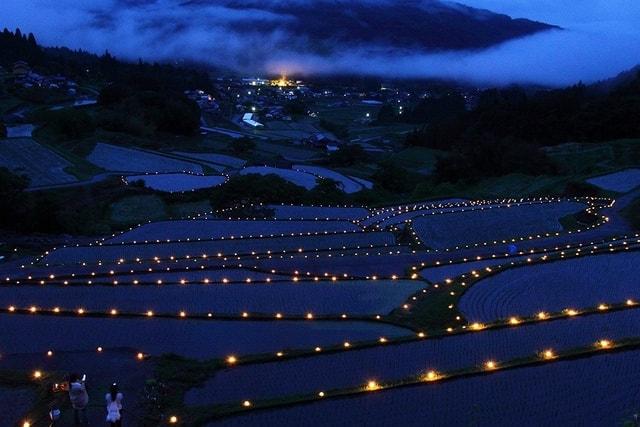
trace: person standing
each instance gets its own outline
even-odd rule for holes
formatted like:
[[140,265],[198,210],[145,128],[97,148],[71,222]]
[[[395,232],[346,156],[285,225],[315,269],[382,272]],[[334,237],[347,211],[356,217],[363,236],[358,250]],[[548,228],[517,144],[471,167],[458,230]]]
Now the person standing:
[[74,413],[74,418],[75,426],[88,425],[87,408],[89,399],[85,384],[84,378],[82,379],[76,374],[71,374],[69,380],[69,387],[68,391],[70,400]]
[[106,420],[110,425],[112,427],[121,427],[122,423],[122,408],[123,394],[119,392],[119,388],[117,384],[113,383],[110,388],[110,391],[106,394],[105,398],[106,402],[107,416]]

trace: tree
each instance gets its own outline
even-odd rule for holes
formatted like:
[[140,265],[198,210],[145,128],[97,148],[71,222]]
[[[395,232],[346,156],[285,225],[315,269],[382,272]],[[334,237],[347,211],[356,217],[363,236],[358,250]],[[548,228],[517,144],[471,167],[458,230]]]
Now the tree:
[[68,108],[59,110],[48,112],[48,118],[47,122],[57,135],[59,140],[70,139],[80,139],[91,135],[95,129],[95,124],[92,116],[80,109]]
[[539,147],[528,142],[509,138],[497,139],[487,135],[472,143],[468,143],[458,146],[448,155],[437,160],[434,174],[437,182],[473,182],[484,178],[501,176],[515,173],[519,173],[534,176],[557,173],[556,166]]
[[410,173],[405,169],[395,162],[391,160],[387,160],[380,163],[377,170],[372,177],[373,181],[377,186],[394,193],[404,193],[412,191],[414,184],[410,178],[409,180]]
[[256,145],[252,139],[248,137],[240,137],[242,138],[235,139],[232,143],[231,147],[234,153],[239,154],[245,154],[249,153],[255,149]]
[[19,228],[17,223],[24,220],[24,213],[27,213],[28,194],[24,190],[29,186],[29,178],[23,175],[21,176],[15,174],[5,167],[0,167],[0,198],[3,202],[3,207],[0,211],[0,226],[14,230]]
[[225,185],[214,188],[211,192],[210,200],[214,206],[223,207],[230,207],[238,204],[281,203],[298,203],[303,200],[307,192],[304,187],[300,187],[273,174],[267,175],[249,174],[247,175],[240,175],[232,177]]
[[311,203],[334,204],[340,204],[345,202],[345,192],[340,188],[340,184],[334,180],[326,178],[316,178],[316,187],[309,191],[308,197]]
[[389,104],[384,104],[379,111],[377,117],[377,122],[383,124],[397,122],[398,120],[398,115],[393,107]]
[[284,106],[284,110],[287,114],[294,115],[303,115],[307,114],[308,110],[308,106],[302,99],[298,98],[293,100],[288,101]]
[[423,99],[408,113],[407,120],[414,123],[429,123],[444,120],[449,120],[457,117],[465,112],[465,100],[461,94],[452,92],[442,96],[425,98]]
[[342,145],[337,151],[333,152],[329,155],[329,163],[333,165],[340,166],[351,166],[359,162],[367,161],[368,155],[361,146],[357,144],[349,144],[347,145]]

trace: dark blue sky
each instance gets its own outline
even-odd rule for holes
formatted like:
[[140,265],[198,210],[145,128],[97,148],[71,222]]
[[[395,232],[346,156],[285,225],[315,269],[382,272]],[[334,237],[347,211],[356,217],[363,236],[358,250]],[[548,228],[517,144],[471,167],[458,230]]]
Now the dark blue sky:
[[[304,41],[295,35],[280,31],[261,33],[246,30],[255,22],[290,18],[260,9],[259,5],[284,0],[265,0],[246,10],[229,9],[224,6],[226,0],[210,1],[196,7],[180,7],[181,0],[1,0],[0,5],[0,25],[34,32],[42,43],[53,45],[63,45],[100,52],[108,49],[119,56],[131,58],[168,59],[178,56],[233,67],[244,73],[283,72],[362,72],[386,76],[429,77],[447,76],[492,83],[531,82],[560,85],[573,83],[578,80],[593,81],[614,75],[640,62],[640,32],[635,27],[640,26],[640,0],[461,0],[467,5],[562,26],[566,30],[541,33],[477,52],[449,52],[434,54],[415,52],[390,53],[388,46],[344,47],[327,56],[304,50]],[[382,3],[392,0],[359,0]],[[312,0],[290,0],[299,3],[308,3]],[[339,3],[348,0],[321,0]],[[173,28],[178,31],[168,33],[165,28]],[[392,1],[396,6],[402,1]]]

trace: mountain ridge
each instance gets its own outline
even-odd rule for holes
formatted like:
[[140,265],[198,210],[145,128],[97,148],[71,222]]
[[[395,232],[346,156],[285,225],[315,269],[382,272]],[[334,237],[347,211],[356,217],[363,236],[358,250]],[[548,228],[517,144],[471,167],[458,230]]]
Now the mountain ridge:
[[[553,25],[521,18],[513,18],[484,9],[476,9],[463,4],[438,1],[407,0],[400,4],[396,2],[367,0],[358,2],[339,0],[298,1],[286,2],[280,1],[230,0],[222,4],[226,7],[238,11],[259,11],[269,14],[272,19],[257,19],[251,23],[250,32],[265,32],[284,31],[306,40],[316,52],[331,52],[336,45],[349,45],[366,49],[370,44],[378,47],[385,46],[396,49],[413,49],[423,51],[466,50],[482,49],[514,39],[553,29],[560,29]],[[191,0],[181,4],[185,7],[205,6],[220,2],[208,0]]]

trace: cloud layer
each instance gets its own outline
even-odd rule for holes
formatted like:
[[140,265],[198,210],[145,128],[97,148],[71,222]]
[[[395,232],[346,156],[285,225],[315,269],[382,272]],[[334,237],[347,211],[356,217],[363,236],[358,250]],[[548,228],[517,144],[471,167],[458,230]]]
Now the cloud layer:
[[[310,74],[352,73],[393,77],[452,77],[481,83],[500,84],[527,82],[555,85],[569,84],[581,80],[588,82],[608,77],[640,63],[640,33],[634,28],[640,21],[640,3],[635,0],[493,0],[462,0],[467,5],[563,26],[564,31],[547,31],[479,51],[452,51],[429,54],[407,49],[391,48],[387,45],[341,46],[328,52],[310,50],[304,36],[289,33],[275,24],[296,18],[286,13],[286,4],[311,4],[308,0],[266,0],[261,2],[242,0],[242,7],[237,7],[239,0],[204,1],[158,0],[3,0],[0,4],[0,25],[34,33],[42,43],[102,52],[107,49],[119,56],[131,59],[169,60],[178,58],[194,60],[251,74],[288,72]],[[388,4],[389,0],[358,0],[378,4]],[[321,0],[334,2],[338,8],[345,0]],[[271,6],[279,6],[276,14]]]

